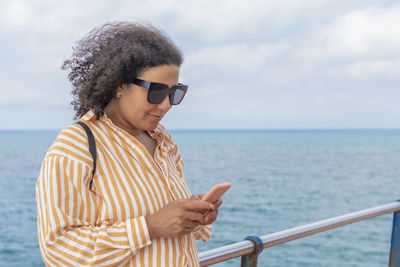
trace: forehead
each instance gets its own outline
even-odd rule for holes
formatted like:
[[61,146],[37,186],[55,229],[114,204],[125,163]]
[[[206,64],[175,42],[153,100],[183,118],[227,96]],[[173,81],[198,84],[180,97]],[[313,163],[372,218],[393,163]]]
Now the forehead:
[[137,78],[153,82],[155,82],[167,84],[171,86],[177,84],[177,83],[179,79],[179,72],[180,68],[178,66],[174,65],[163,65],[159,66],[153,67],[147,69],[140,74]]

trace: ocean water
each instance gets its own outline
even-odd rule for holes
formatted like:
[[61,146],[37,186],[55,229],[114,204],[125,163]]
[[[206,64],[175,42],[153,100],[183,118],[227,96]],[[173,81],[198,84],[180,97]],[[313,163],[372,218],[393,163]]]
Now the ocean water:
[[[171,131],[184,159],[187,182],[193,194],[206,192],[214,183],[231,182],[232,187],[223,198],[224,202],[220,209],[219,217],[214,226],[214,234],[208,243],[198,242],[198,248],[200,252],[243,240],[248,235],[263,235],[320,220],[392,202],[400,198],[400,130],[238,130],[204,131]],[[34,190],[37,176],[45,153],[57,135],[57,131],[0,131],[0,266],[44,266],[41,259],[36,230],[36,207]],[[264,250],[259,259],[259,266],[388,266],[392,220],[392,213],[375,218],[304,238]],[[227,261],[215,266],[240,266],[240,258]]]

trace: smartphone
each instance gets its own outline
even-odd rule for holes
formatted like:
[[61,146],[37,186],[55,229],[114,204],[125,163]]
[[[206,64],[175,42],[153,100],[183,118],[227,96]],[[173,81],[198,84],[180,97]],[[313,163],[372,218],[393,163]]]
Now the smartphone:
[[223,194],[231,187],[231,184],[229,183],[221,183],[223,184],[218,184],[212,187],[206,195],[200,200],[205,201],[212,203],[213,203],[219,199],[220,199]]

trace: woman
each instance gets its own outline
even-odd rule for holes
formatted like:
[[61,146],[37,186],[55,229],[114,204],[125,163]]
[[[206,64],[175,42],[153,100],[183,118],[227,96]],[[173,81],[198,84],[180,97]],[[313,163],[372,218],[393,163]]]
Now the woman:
[[97,153],[94,160],[89,151],[88,136],[81,125],[73,124],[64,129],[46,154],[38,180],[36,190],[38,210],[38,231],[42,257],[47,265],[73,265],[184,266],[199,266],[195,239],[208,240],[211,233],[210,224],[215,221],[222,200],[212,203],[200,201],[201,195],[192,196],[185,182],[182,158],[170,135],[159,122],[172,106],[181,103],[187,89],[186,85],[179,84],[179,69],[184,58],[173,42],[155,28],[126,22],[103,25],[93,30],[78,43],[71,58],[63,63],[63,69],[70,69],[69,78],[73,85],[74,107],[78,119],[89,127],[94,136]]

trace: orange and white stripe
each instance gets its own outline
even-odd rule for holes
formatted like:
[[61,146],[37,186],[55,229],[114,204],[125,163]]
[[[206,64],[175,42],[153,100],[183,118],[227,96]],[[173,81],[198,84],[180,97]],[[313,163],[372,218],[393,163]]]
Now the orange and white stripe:
[[177,148],[170,135],[161,124],[149,134],[157,140],[158,145],[153,160],[142,144],[123,130],[116,126],[106,116],[96,120],[94,115],[90,110],[82,119],[91,129],[95,137],[97,150],[97,166],[91,187],[93,161],[88,149],[88,140],[86,134],[81,126],[74,124],[64,129],[58,136],[46,155],[37,181],[36,192],[38,211],[38,233],[42,257],[48,266],[80,266],[85,265],[108,266],[120,265],[131,266],[199,266],[195,239],[207,241],[211,234],[211,226],[199,226],[190,234],[172,238],[150,239],[144,216],[154,213],[173,200],[190,198],[191,194],[185,182],[183,170],[184,165]]

